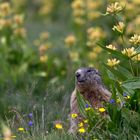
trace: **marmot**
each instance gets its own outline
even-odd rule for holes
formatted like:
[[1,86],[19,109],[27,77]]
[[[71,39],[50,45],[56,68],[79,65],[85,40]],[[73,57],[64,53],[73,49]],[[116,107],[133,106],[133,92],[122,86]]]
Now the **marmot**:
[[[79,114],[77,102],[76,95],[77,91],[91,104],[93,108],[98,108],[103,107],[103,102],[107,102],[109,101],[111,97],[111,93],[106,89],[102,82],[101,76],[100,75],[97,69],[89,67],[90,68],[82,68],[78,69],[75,73],[75,79],[76,77],[75,84],[75,89],[72,93],[70,101],[70,106],[71,110],[70,114]],[[77,126],[78,120],[74,118],[75,119],[70,118],[70,126],[69,133],[75,133]]]

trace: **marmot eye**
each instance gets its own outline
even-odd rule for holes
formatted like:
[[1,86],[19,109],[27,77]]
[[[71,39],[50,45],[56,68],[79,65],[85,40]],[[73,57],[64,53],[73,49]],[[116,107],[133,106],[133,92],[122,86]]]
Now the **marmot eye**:
[[87,72],[91,72],[93,70],[89,69],[88,68]]

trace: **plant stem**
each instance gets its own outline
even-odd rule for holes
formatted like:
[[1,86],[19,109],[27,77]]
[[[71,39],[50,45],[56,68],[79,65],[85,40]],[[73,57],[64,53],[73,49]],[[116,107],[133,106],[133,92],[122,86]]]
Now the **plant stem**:
[[129,59],[130,68],[133,75],[134,77],[135,75],[132,64],[131,59]]

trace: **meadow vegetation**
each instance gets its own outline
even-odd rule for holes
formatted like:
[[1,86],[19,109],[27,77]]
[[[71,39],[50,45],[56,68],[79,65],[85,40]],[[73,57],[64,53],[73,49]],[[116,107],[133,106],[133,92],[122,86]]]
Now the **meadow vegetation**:
[[[33,1],[23,0],[10,0],[12,1],[0,0],[0,62],[1,66],[0,71],[0,139],[7,140],[86,140],[140,140],[140,7],[140,0],[123,0],[119,1],[111,0],[54,0],[37,0]],[[74,74],[77,69],[86,66],[94,67],[99,69],[106,87],[111,91],[112,96],[109,102],[105,104],[105,108],[100,108],[94,109],[77,93],[79,109],[84,118],[78,125],[77,135],[73,136],[68,134],[69,122],[68,116],[75,118],[79,116],[76,114],[69,114],[70,110],[69,104],[70,96],[74,88]],[[104,112],[108,113],[108,117],[101,117]]]

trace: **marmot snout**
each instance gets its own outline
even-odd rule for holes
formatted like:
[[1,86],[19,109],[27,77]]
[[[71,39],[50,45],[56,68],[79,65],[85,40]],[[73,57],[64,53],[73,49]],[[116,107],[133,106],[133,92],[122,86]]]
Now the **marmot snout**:
[[97,69],[91,68],[81,68],[77,70],[75,74],[76,80],[76,87],[78,91],[79,89],[79,92],[84,92],[85,90],[90,91],[96,90],[97,87],[102,85],[102,81],[99,73]]

